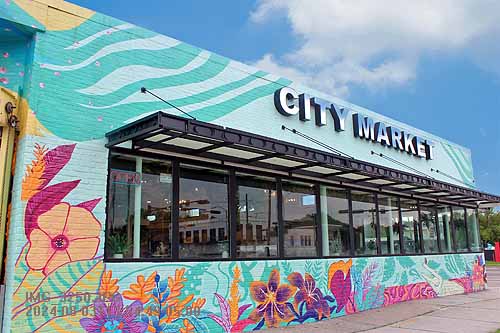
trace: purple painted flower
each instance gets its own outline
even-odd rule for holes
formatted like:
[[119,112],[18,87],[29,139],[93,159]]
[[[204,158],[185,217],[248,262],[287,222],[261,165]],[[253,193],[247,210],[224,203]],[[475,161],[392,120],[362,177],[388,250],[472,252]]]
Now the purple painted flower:
[[294,272],[289,275],[288,278],[289,282],[294,286],[298,288],[298,290],[294,297],[295,306],[297,307],[303,302],[305,302],[306,309],[307,311],[311,310],[315,311],[318,315],[318,321],[323,317],[329,318],[330,314],[330,310],[329,306],[322,293],[316,286],[314,278],[309,274],[305,272],[305,280],[300,273]]
[[95,318],[82,318],[80,321],[81,326],[89,333],[143,333],[148,329],[148,324],[137,320],[137,318],[143,309],[142,303],[140,301],[136,301],[124,308],[122,296],[118,293],[113,296],[109,305],[107,305],[103,300],[98,299],[94,302]]
[[287,284],[280,284],[280,272],[275,268],[271,273],[267,284],[261,281],[255,281],[250,283],[250,295],[257,304],[256,308],[251,312],[248,318],[255,322],[259,322],[264,318],[268,327],[278,327],[281,322],[288,322],[292,320],[294,316],[290,309],[285,304],[288,300],[295,292],[296,288]]

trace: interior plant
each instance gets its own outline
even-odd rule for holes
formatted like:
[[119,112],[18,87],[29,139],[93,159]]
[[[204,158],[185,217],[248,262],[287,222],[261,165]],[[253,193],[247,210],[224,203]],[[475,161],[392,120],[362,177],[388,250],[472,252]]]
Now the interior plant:
[[127,235],[119,233],[113,233],[115,234],[111,234],[108,238],[108,241],[109,247],[112,253],[113,258],[123,258],[124,253],[125,253],[130,249],[131,245],[131,244],[128,240],[128,239]]

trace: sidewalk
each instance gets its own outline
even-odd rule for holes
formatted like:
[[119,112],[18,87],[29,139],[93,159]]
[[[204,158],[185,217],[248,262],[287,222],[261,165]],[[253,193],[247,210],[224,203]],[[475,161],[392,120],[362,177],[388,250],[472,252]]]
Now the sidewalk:
[[372,310],[326,321],[283,328],[266,330],[267,333],[291,332],[289,333],[310,332],[318,333],[343,332],[398,333],[446,332],[461,333],[483,333],[495,332],[500,326],[500,267],[487,267],[488,279],[488,290],[481,292],[465,295],[458,295],[422,301],[416,301],[406,302],[390,306],[386,308]]

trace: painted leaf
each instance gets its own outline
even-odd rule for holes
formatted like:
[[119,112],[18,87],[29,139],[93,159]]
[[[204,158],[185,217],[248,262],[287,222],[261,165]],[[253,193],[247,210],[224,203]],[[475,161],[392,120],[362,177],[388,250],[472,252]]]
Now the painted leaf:
[[247,326],[252,324],[254,323],[253,320],[249,319],[243,319],[245,320],[241,320],[235,323],[231,329],[231,332],[235,332],[234,333],[238,332],[242,332]]
[[27,238],[32,230],[37,227],[37,220],[40,215],[47,212],[62,201],[73,189],[77,187],[81,180],[76,180],[74,181],[64,182],[49,186],[40,191],[31,197],[27,204],[25,215],[25,232]]
[[55,148],[49,151],[44,155],[45,169],[42,176],[43,181],[42,186],[43,187],[47,186],[50,182],[69,161],[75,148],[76,144],[72,144],[70,145],[62,145]]
[[386,258],[384,262],[384,268],[383,273],[382,282],[386,282],[387,281],[394,275],[395,269],[395,258],[393,257],[388,257],[390,258]]
[[199,333],[209,333],[208,327],[207,326],[203,321],[198,318],[194,316],[189,316],[185,318],[189,320],[189,322],[195,327],[194,332]]
[[228,322],[224,320],[220,317],[214,314],[210,313],[209,315],[208,313],[208,317],[214,321],[220,326],[223,328],[224,332],[229,332],[231,331],[231,327],[228,323]]
[[[43,305],[50,309],[54,307],[61,309],[64,307],[74,306],[76,313],[81,313],[82,309],[92,305],[92,296],[90,303],[83,301],[77,302],[77,296],[69,297],[65,300],[63,295],[70,295],[70,293],[82,295],[95,295],[97,298],[97,290],[100,277],[104,269],[104,265],[101,259],[92,260],[70,263],[59,268],[54,271],[43,280],[35,291],[37,293],[45,293],[51,297],[48,301],[34,302],[31,304],[25,302],[25,307],[13,314],[12,321],[14,327],[24,327],[29,326],[30,331],[34,332],[40,329],[53,326],[55,318],[54,314],[49,311],[41,312],[39,316],[33,316],[26,315],[37,306]],[[79,316],[74,313],[66,313],[62,315],[58,313],[59,318],[71,317],[78,319]],[[70,318],[66,321],[73,322]],[[59,322],[65,322],[62,318]],[[53,329],[46,331],[53,332]]]
[[215,295],[218,301],[221,312],[222,319],[226,321],[230,322],[230,308],[228,303],[226,299],[223,298],[220,294],[216,293],[213,295]]
[[344,279],[344,274],[341,270],[337,270],[334,274],[330,281],[330,289],[335,298],[337,302],[337,306],[336,313],[340,312],[345,306],[351,293],[351,282],[350,271],[348,271]]
[[252,304],[245,304],[247,305],[243,305],[239,307],[238,314],[238,318],[242,318],[241,317],[246,310],[252,306]]
[[78,207],[86,209],[89,211],[93,211],[94,209],[101,200],[103,198],[98,198],[92,200],[86,201],[76,205],[76,207]]

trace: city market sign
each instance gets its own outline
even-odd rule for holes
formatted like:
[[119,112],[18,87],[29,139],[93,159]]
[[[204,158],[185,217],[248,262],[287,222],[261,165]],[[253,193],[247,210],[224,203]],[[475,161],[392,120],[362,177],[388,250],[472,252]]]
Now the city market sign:
[[[382,121],[374,121],[372,118],[359,113],[352,113],[353,133],[355,137],[360,138],[399,150],[415,156],[429,160],[434,159],[434,142],[412,134],[394,126],[386,126]],[[299,94],[294,90],[288,87],[284,87],[275,91],[274,96],[274,103],[277,110],[280,114],[289,117],[298,115],[301,121],[310,121],[314,112],[315,126],[325,126],[327,123],[327,113],[331,114],[335,131],[340,132],[345,131],[346,120],[349,113],[348,109],[336,107],[333,103],[327,101],[316,97],[311,97],[306,94]]]

